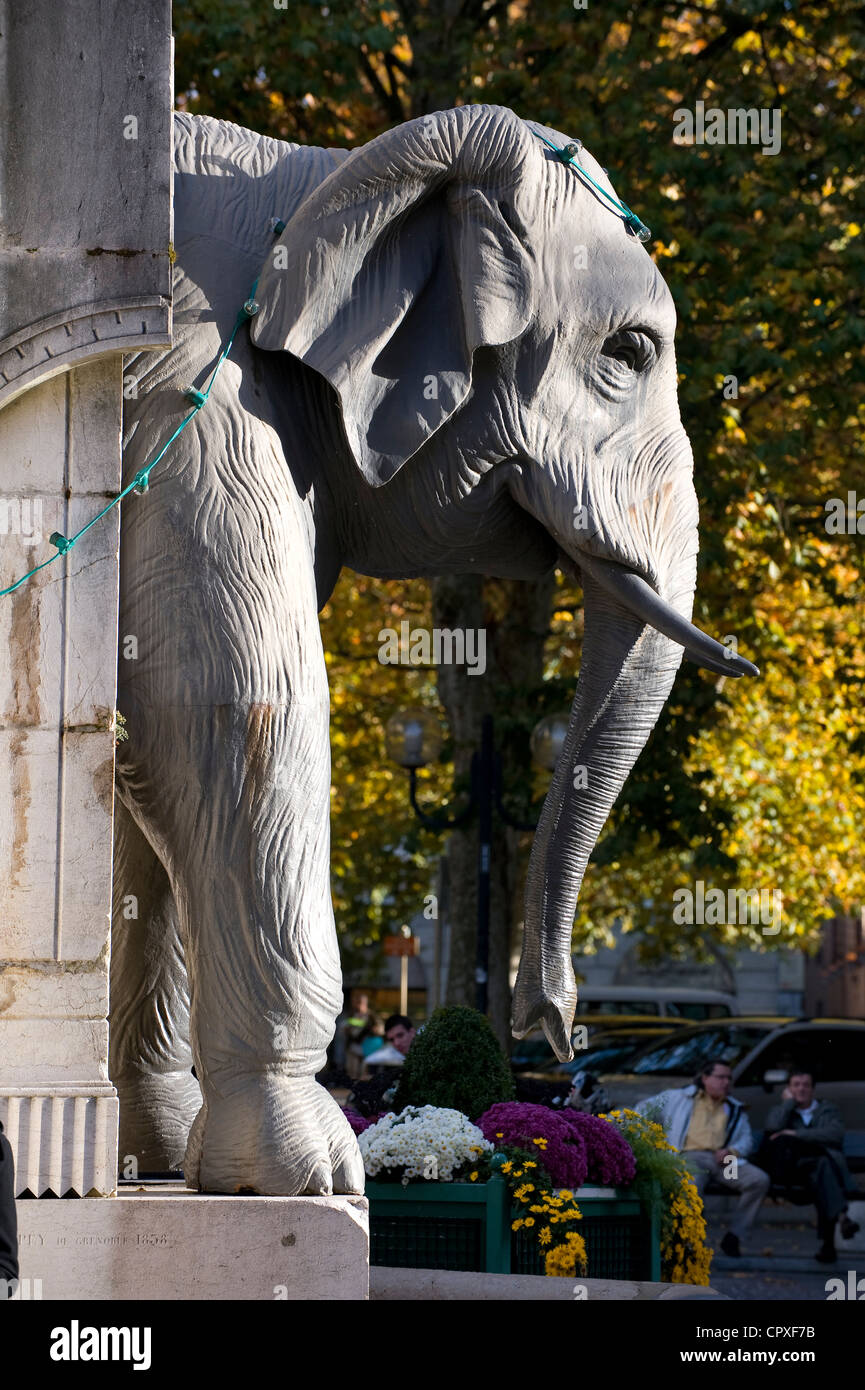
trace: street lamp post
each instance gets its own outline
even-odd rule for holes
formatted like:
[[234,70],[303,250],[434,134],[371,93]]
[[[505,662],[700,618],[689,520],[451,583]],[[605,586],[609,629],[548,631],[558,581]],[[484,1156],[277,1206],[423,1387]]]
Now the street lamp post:
[[[477,917],[476,956],[476,1008],[484,1014],[488,1008],[492,838],[494,808],[508,827],[520,830],[535,830],[538,821],[525,822],[514,817],[503,804],[501,780],[501,758],[495,746],[493,716],[485,715],[482,720],[480,748],[472,756],[469,800],[464,809],[451,817],[424,809],[417,800],[417,769],[434,760],[441,748],[441,731],[437,720],[430,710],[415,709],[401,712],[390,719],[386,727],[387,750],[391,759],[408,770],[410,803],[419,820],[428,828],[438,831],[460,827],[476,812],[478,820]],[[551,715],[540,721],[533,731],[531,745],[534,760],[552,771],[567,730],[567,715]]]

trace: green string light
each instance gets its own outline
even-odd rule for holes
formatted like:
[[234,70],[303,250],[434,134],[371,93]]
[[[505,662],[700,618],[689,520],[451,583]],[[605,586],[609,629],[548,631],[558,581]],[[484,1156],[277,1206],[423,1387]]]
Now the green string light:
[[163,457],[172,444],[206,404],[220,369],[230,351],[239,328],[257,313],[260,306],[254,298],[258,283],[257,278],[247,299],[238,314],[233,328],[220,354],[203,392],[191,386],[184,391],[184,395],[194,406],[152,460],[138,471],[133,479],[116,497],[73,536],[67,537],[58,532],[52,533],[48,542],[56,547],[56,553],[27,573],[7,588],[0,590],[0,597],[11,594],[32,577],[61,556],[69,552],[82,536],[132,492],[142,495],[148,491],[150,473]]
[[641,242],[648,242],[652,236],[651,230],[627,205],[609,193],[598,183],[592,177],[577,158],[582,146],[581,142],[577,141],[560,148],[538,132],[533,132],[559,156],[563,163],[572,168],[598,192],[618,211],[622,213],[624,222]]

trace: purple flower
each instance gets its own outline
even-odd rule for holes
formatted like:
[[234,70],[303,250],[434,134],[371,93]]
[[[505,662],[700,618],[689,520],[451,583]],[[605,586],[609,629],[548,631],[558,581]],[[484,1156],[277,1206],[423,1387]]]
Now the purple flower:
[[366,1118],[349,1107],[345,1107],[342,1112],[351,1126],[355,1135],[361,1134],[372,1125],[375,1121]]
[[559,1112],[562,1120],[566,1121],[582,1139],[587,1153],[587,1179],[604,1186],[624,1187],[633,1182],[636,1172],[636,1161],[632,1150],[618,1128],[611,1122],[591,1115],[569,1109]]
[[552,1110],[546,1106],[517,1102],[502,1102],[490,1108],[475,1122],[488,1140],[516,1146],[533,1153],[539,1165],[546,1169],[556,1187],[578,1188],[585,1182],[588,1166],[588,1157],[583,1133],[571,1123],[565,1112]]

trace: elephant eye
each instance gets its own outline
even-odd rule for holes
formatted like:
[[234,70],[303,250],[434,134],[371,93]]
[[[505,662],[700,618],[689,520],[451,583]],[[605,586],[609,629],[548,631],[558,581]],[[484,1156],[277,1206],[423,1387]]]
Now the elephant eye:
[[607,339],[602,348],[602,355],[616,360],[633,372],[643,372],[657,360],[657,350],[655,342],[651,336],[643,330],[625,329],[617,332]]

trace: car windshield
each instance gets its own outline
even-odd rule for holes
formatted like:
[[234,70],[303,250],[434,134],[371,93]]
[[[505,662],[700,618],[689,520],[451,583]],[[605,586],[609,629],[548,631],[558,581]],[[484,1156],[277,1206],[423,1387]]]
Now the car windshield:
[[720,1024],[716,1027],[681,1030],[662,1042],[644,1049],[632,1064],[633,1074],[671,1074],[694,1075],[703,1064],[711,1058],[725,1061],[732,1066],[739,1062],[772,1028],[767,1026],[744,1024]]
[[581,1070],[585,1069],[613,1071],[622,1069],[635,1054],[647,1046],[646,1034],[636,1033],[632,1035],[605,1039],[601,1037],[585,1051],[577,1054],[574,1062],[568,1064],[569,1070]]
[[637,1014],[657,1016],[660,1012],[660,1007],[657,1001],[648,999],[644,1000],[585,1000],[581,998],[577,1006],[577,1016],[581,1017],[594,1014],[620,1015],[624,1016]]
[[555,1055],[545,1037],[529,1038],[521,1040],[515,1044],[511,1060],[512,1065],[529,1066],[536,1064],[546,1064],[551,1060],[555,1060]]
[[692,1022],[729,1017],[731,1013],[729,1006],[725,1004],[700,1002],[676,1002],[670,1001],[667,1006],[667,1012],[673,1016],[691,1020]]

